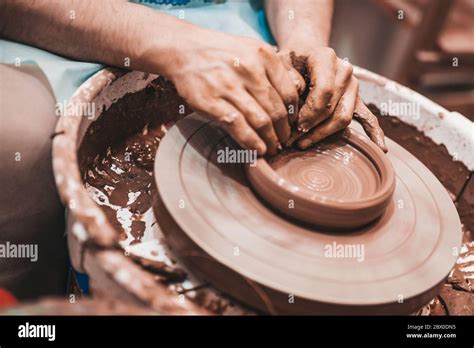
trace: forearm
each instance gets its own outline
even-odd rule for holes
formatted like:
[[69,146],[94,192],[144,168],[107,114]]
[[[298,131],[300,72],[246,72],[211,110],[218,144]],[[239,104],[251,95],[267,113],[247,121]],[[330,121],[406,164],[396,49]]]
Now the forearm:
[[34,1],[2,0],[0,7],[0,33],[1,37],[35,46],[79,60],[96,62],[166,75],[171,59],[175,64],[180,55],[176,53],[177,45],[187,45],[184,41],[196,34],[197,27],[178,19],[160,13],[147,8],[121,0],[95,1],[91,0],[47,1]]
[[267,17],[272,33],[276,40],[280,50],[297,51],[316,46],[328,46],[330,37],[333,6],[333,0],[265,0],[265,8]]

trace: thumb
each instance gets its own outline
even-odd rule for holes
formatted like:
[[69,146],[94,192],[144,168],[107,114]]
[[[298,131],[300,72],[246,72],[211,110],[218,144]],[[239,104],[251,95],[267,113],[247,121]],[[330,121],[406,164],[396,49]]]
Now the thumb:
[[358,96],[356,103],[356,105],[353,116],[355,120],[356,120],[360,123],[371,140],[376,144],[386,153],[388,150],[385,143],[384,138],[384,133],[380,126],[376,116],[372,113],[362,101]]

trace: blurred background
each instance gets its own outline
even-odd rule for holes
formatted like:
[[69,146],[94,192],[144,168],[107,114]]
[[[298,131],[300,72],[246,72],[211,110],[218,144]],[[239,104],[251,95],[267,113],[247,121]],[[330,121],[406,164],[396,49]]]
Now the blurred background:
[[474,122],[474,0],[336,0],[333,28],[332,44],[339,56],[348,58],[353,63],[378,73],[403,84],[419,92],[452,111],[458,111]]

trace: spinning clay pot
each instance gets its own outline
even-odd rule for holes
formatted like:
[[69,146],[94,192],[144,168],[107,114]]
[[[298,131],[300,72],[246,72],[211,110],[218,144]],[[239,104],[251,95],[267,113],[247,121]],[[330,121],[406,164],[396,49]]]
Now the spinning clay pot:
[[271,206],[283,214],[309,224],[340,229],[348,229],[362,226],[376,219],[383,213],[390,201],[395,187],[395,175],[391,164],[382,151],[366,137],[352,129],[348,129],[340,139],[335,136],[305,151],[289,150],[268,159],[260,158],[255,165],[246,165],[246,174],[256,192]]

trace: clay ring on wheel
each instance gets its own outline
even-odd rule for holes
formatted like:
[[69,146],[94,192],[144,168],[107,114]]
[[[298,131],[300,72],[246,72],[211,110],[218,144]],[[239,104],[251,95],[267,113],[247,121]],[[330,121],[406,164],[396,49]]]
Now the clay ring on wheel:
[[246,166],[246,174],[255,191],[272,207],[285,215],[305,223],[335,229],[350,229],[366,225],[381,216],[390,202],[395,188],[395,175],[392,165],[384,153],[366,137],[352,129],[348,128],[340,138],[332,137],[304,151],[292,149],[283,152],[269,159],[259,158],[255,164]]

